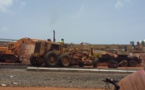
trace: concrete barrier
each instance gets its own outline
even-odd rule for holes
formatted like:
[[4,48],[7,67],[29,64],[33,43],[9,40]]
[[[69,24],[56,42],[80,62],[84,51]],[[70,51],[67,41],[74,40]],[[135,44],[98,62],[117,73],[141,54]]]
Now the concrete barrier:
[[121,69],[96,69],[90,68],[92,69],[88,68],[89,69],[83,68],[55,68],[41,67],[27,67],[27,71],[54,71],[67,72],[98,72],[111,73],[132,73],[137,71],[139,70],[127,70],[123,69],[125,70]]

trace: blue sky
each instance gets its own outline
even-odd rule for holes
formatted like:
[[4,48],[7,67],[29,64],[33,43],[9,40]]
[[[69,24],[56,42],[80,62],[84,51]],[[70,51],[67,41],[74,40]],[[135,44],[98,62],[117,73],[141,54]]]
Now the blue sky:
[[70,42],[75,43],[79,43],[84,42],[96,44],[129,44],[131,40],[136,42],[136,41],[145,39],[145,0],[0,0],[0,38],[13,39],[19,39],[25,37],[35,38],[40,39],[45,39],[50,38],[52,39],[53,32],[51,31],[55,30],[56,32],[56,39],[58,42],[62,38],[64,38],[65,42],[70,43]]

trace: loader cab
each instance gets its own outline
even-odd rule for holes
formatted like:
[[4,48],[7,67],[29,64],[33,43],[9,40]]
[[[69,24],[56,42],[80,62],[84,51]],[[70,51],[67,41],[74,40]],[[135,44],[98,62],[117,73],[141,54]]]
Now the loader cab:
[[53,51],[57,53],[58,54],[62,53],[62,45],[59,43],[54,42],[42,41],[37,41],[39,42],[35,42],[35,46],[34,51],[35,56],[43,56],[46,52],[51,51]]

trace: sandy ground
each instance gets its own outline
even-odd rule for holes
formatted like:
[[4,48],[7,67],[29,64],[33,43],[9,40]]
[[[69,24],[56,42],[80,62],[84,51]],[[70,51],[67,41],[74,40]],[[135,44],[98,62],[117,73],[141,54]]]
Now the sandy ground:
[[72,88],[60,88],[46,87],[0,87],[0,90],[103,90],[101,89],[88,89],[90,88],[86,89]]

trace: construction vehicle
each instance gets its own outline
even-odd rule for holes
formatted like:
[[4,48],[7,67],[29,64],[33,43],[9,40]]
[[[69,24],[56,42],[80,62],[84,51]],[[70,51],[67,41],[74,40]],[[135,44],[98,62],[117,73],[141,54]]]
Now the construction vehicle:
[[13,43],[9,44],[6,46],[0,46],[0,62],[18,62],[18,58],[17,55],[16,55],[12,52],[13,51],[8,48],[12,47],[10,46],[14,44],[11,44]]
[[10,42],[5,46],[0,46],[0,61],[3,62],[16,63],[20,63],[21,62],[19,58],[20,57],[19,54],[19,50],[21,46],[21,45],[26,44],[30,45],[28,44],[34,44],[34,41],[32,39],[28,38],[23,38],[21,39],[20,39],[15,42]]
[[[97,65],[93,63],[95,63],[95,59],[94,61],[93,56],[92,58],[88,56],[88,55],[85,51],[84,49],[83,51],[77,48],[73,49],[71,47],[71,49],[67,47],[67,48],[61,43],[57,42],[45,41],[38,41],[36,42],[35,43],[35,47],[34,52],[31,56],[30,58],[30,62],[32,66],[42,66],[40,65],[45,64],[45,66],[51,66],[49,67],[60,66],[67,67],[71,65],[79,65],[81,67],[85,65],[93,65]],[[91,59],[87,60],[89,59],[85,59],[89,57]]]
[[[80,48],[71,47],[72,45],[73,44],[65,45],[64,43],[60,42],[55,42],[55,31],[53,31],[54,36],[53,38],[53,42],[49,40],[50,41],[44,41],[40,40],[36,42],[35,43],[35,47],[34,52],[31,56],[30,58],[30,62],[32,66],[40,66],[44,64],[46,65],[44,66],[51,66],[49,67],[60,66],[67,67],[71,65],[79,65],[81,67],[85,65],[97,65],[93,63],[95,63],[95,61],[92,56],[91,58],[88,54],[88,51],[84,50]],[[89,58],[89,60],[87,59],[85,58]]]
[[[69,45],[65,47],[62,46],[65,46],[61,43],[54,42],[48,41],[37,41],[36,43],[35,41],[35,46],[34,53],[31,55],[30,62],[32,66],[40,66],[43,64],[45,64],[45,66],[60,66],[67,67],[71,65],[78,65],[81,67],[88,65],[90,66],[97,67],[99,62],[109,62],[109,67],[127,66],[136,66],[136,65],[141,63],[141,59],[135,56],[136,55],[130,55],[129,57],[129,50],[134,52],[135,50],[136,49],[131,49],[131,45],[94,45],[96,46],[90,45],[78,45],[80,46],[73,45]],[[128,51],[123,51],[126,49]],[[99,50],[100,51],[95,51],[95,50]]]
[[[88,43],[84,45],[83,43],[79,44],[73,44],[63,45],[63,43],[59,43],[55,42],[55,37],[52,39],[54,40],[53,42],[49,41],[38,41],[35,43],[35,47],[34,52],[31,56],[30,58],[30,62],[32,66],[40,66],[43,64],[45,64],[45,66],[62,66],[66,67],[72,65],[78,65],[81,67],[83,67],[85,65],[92,65],[93,67],[97,67],[99,62],[107,62],[109,63],[109,67],[128,66],[136,66],[136,65],[141,63],[141,58],[134,55],[134,53],[138,53],[145,52],[145,50],[143,46],[136,45],[135,47],[134,42],[130,43],[132,44],[124,45],[118,45],[113,44],[107,45],[94,45],[88,44]],[[101,50],[107,52],[105,53],[100,53],[100,56],[97,51],[97,53],[96,54],[95,50]],[[53,30],[54,34],[53,36],[55,36],[55,30],[54,32]]]
[[[93,67],[97,67],[98,63],[101,62],[109,62],[109,67],[127,66],[136,66],[136,65],[141,63],[141,58],[140,58],[132,54],[136,52],[141,52],[140,49],[136,48],[136,47],[134,48],[130,45],[94,45],[96,46],[90,45],[79,45],[84,47],[83,48],[81,47],[76,46],[72,47],[73,46],[67,46],[67,48],[64,48],[62,44],[60,43],[44,41],[39,41],[35,43],[35,47],[34,52],[31,56],[30,61],[32,66],[41,66],[44,62],[46,66],[63,66],[78,65],[81,67],[82,67],[85,65],[93,65]],[[98,51],[96,54],[95,50],[101,50],[106,52],[107,53],[103,53],[101,52],[99,56]]]
[[122,66],[124,67],[129,66],[134,67],[141,63],[141,58],[135,55],[134,53],[141,53],[145,52],[145,50],[143,46],[139,46],[137,45],[135,46],[134,44],[124,45],[117,45],[111,44],[113,45],[85,45],[84,48],[91,48],[93,50],[93,54],[94,58],[98,59],[97,60],[97,64],[101,62],[107,62],[109,63],[109,67],[115,67]]

